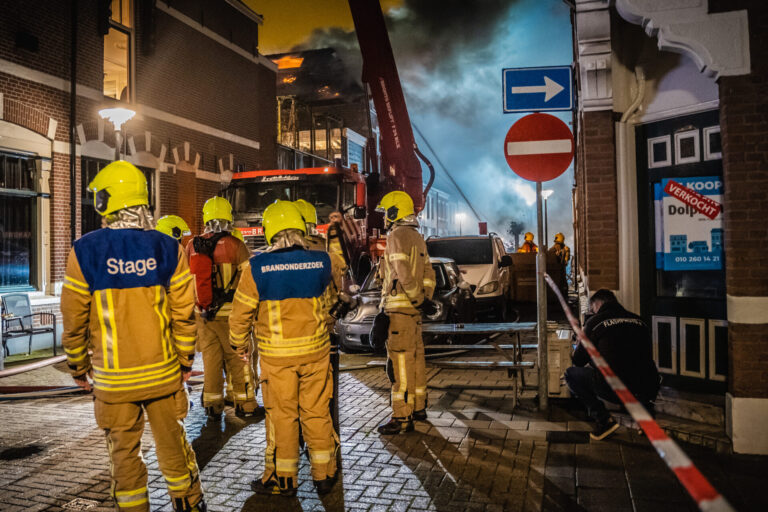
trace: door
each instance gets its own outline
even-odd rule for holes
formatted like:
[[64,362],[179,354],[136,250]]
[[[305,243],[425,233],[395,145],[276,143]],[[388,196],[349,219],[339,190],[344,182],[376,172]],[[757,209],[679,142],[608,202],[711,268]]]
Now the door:
[[713,110],[641,125],[636,128],[641,300],[641,314],[652,328],[655,359],[660,371],[665,375],[665,384],[694,391],[719,392],[726,390],[727,366],[727,340],[725,270],[723,243],[722,206],[723,190],[719,119],[718,110]]

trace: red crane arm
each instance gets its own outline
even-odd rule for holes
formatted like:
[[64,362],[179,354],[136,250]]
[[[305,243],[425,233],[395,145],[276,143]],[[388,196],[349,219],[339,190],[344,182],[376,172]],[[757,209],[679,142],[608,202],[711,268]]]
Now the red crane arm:
[[403,190],[413,198],[416,211],[423,209],[422,173],[421,166],[414,150],[415,141],[398,73],[379,0],[349,0],[353,20],[363,59],[363,73],[362,80],[368,84],[375,106],[380,127],[382,162],[381,171],[384,193],[394,190]]

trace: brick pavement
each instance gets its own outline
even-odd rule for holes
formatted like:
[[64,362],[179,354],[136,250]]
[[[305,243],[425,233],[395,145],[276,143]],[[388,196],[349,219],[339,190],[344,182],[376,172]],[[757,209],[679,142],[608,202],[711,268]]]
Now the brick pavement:
[[[645,440],[626,428],[608,442],[579,444],[547,442],[547,432],[582,431],[589,428],[581,412],[554,405],[547,416],[531,411],[533,400],[527,399],[514,411],[505,371],[431,370],[429,423],[420,423],[413,434],[383,439],[374,430],[388,415],[388,382],[381,368],[341,373],[340,377],[343,478],[332,494],[320,500],[312,488],[307,460],[302,458],[298,498],[253,496],[248,482],[262,473],[265,442],[263,420],[241,420],[229,411],[221,424],[207,423],[196,386],[190,399],[195,403],[185,424],[197,454],[209,505],[212,511],[323,510],[383,510],[483,511],[584,510],[636,511],[695,510],[691,501]],[[87,396],[0,402],[1,425],[0,450],[0,459],[0,511],[66,510],[61,507],[77,498],[91,501],[93,511],[111,510],[107,455],[103,437],[92,417],[92,400]],[[761,494],[768,468],[768,458],[724,455],[689,445],[686,449],[705,474],[741,510],[768,510],[768,499]],[[171,511],[157,463],[150,433],[144,435],[144,455],[148,465],[152,502],[156,510]]]

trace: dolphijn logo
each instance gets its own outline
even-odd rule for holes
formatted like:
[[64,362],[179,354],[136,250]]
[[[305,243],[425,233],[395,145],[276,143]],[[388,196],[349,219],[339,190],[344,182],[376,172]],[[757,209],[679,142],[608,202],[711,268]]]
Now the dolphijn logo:
[[109,258],[107,261],[107,270],[110,275],[124,274],[135,274],[139,276],[144,276],[149,271],[154,271],[157,267],[157,261],[153,258],[125,261],[121,259]]

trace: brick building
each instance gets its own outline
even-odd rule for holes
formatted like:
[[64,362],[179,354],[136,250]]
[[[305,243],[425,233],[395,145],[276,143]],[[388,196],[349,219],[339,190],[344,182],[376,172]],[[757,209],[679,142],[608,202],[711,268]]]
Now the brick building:
[[[578,69],[579,96],[576,209],[578,266],[591,289],[608,288],[617,291],[621,302],[646,318],[653,331],[654,355],[667,385],[725,399],[726,428],[737,452],[768,453],[768,321],[768,201],[764,198],[768,187],[768,100],[764,92],[768,76],[768,4],[761,0],[615,0],[576,0],[574,10],[574,45]],[[716,204],[711,213],[693,205]]]
[[35,306],[55,308],[64,272],[65,259],[73,240],[100,225],[85,187],[99,169],[114,158],[116,139],[112,124],[99,118],[99,109],[123,104],[137,113],[124,127],[120,155],[143,169],[149,181],[151,205],[155,215],[177,214],[186,219],[194,232],[201,229],[201,203],[222,189],[234,169],[274,168],[276,161],[275,64],[258,53],[258,30],[264,19],[237,0],[166,2],[159,0],[77,0],[65,1],[22,0],[5,2],[0,13],[0,228],[4,232],[0,248],[0,291],[28,290]]

